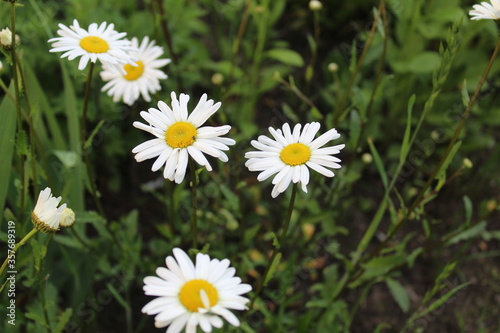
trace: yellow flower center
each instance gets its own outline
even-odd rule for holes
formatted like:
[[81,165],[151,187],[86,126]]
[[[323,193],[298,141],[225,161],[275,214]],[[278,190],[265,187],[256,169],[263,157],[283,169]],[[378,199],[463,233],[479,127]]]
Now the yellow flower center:
[[80,46],[86,51],[90,53],[104,53],[108,51],[109,50],[109,46],[107,42],[103,39],[99,37],[93,36],[89,36],[82,38],[80,42]]
[[197,312],[199,308],[206,308],[206,307],[202,299],[202,293],[204,292],[208,299],[209,306],[211,307],[217,304],[218,300],[218,292],[216,288],[210,283],[204,280],[197,279],[186,282],[180,290],[179,297],[180,302],[190,311],[193,312]]
[[140,61],[136,61],[137,66],[135,67],[129,64],[124,65],[124,70],[125,70],[127,74],[123,76],[126,80],[132,81],[136,80],[141,77],[144,71],[144,64]]
[[176,122],[168,128],[165,134],[165,139],[168,145],[173,148],[185,148],[191,145],[195,142],[197,132],[195,127],[191,124],[187,122]]
[[281,160],[286,164],[291,166],[295,166],[300,165],[306,163],[309,159],[311,155],[311,150],[305,145],[301,143],[294,143],[289,145],[288,145],[281,151],[280,156]]

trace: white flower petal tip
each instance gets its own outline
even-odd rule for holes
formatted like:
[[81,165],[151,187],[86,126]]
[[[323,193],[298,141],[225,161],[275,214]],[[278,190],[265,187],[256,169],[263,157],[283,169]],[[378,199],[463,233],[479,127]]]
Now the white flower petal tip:
[[136,61],[132,64],[123,64],[121,72],[116,71],[115,66],[103,64],[103,70],[100,74],[103,81],[107,82],[101,90],[111,96],[115,103],[121,100],[126,104],[130,106],[134,104],[141,96],[147,102],[151,101],[150,94],[154,94],[161,90],[160,80],[167,79],[168,76],[159,69],[170,63],[170,59],[165,58],[159,59],[165,53],[162,47],[155,45],[155,41],[149,41],[149,37],[144,37],[141,43],[134,37],[131,41],[131,47],[135,50],[126,52]]
[[153,134],[156,138],[145,142],[135,147],[132,151],[135,155],[135,159],[139,162],[148,159],[156,158],[151,171],[157,171],[164,165],[163,177],[180,184],[184,179],[188,162],[190,157],[210,172],[212,168],[205,155],[217,158],[223,162],[227,162],[229,157],[223,152],[229,150],[229,146],[236,144],[234,140],[222,136],[228,133],[231,127],[227,125],[216,127],[202,126],[207,120],[212,115],[219,109],[220,103],[214,104],[213,100],[207,100],[206,94],[203,95],[194,110],[189,114],[187,104],[190,96],[181,93],[178,100],[175,92],[171,92],[172,102],[171,107],[162,101],[158,102],[158,109],[150,108],[147,112],[143,110],[140,114],[147,124],[135,121],[132,126]]
[[241,279],[234,276],[235,269],[229,266],[229,260],[210,259],[207,254],[198,254],[195,264],[183,250],[176,247],[173,251],[174,257],[170,256],[166,258],[167,268],[160,267],[156,270],[157,276],[149,276],[144,279],[144,288],[146,295],[157,296],[142,308],[142,312],[149,315],[155,315],[155,327],[162,328],[168,326],[167,332],[180,332],[185,328],[187,332],[195,332],[198,325],[204,332],[211,332],[212,327],[220,328],[224,325],[221,317],[234,326],[240,326],[240,321],[230,310],[245,310],[249,299],[240,296],[251,291],[251,286],[241,283]]
[[66,204],[59,205],[62,197],[53,197],[50,188],[48,187],[41,191],[34,209],[31,215],[33,223],[36,229],[45,233],[51,233],[59,230],[59,227],[69,227],[75,222],[75,215],[73,211],[65,206]]
[[485,19],[500,20],[500,0],[490,0],[491,3],[484,1],[479,4],[473,5],[473,10],[469,11],[469,15],[471,16],[471,20],[481,20]]
[[131,51],[138,50],[130,46],[130,41],[124,40],[126,33],[120,33],[114,30],[114,25],[104,22],[99,26],[95,23],[90,24],[87,30],[81,28],[76,18],[69,27],[59,23],[58,37],[52,38],[48,40],[52,47],[48,52],[64,52],[61,57],[70,60],[80,57],[78,68],[80,70],[84,70],[90,60],[93,64],[98,60],[104,65],[126,74],[123,69],[124,64],[128,64],[135,67],[136,58],[128,53]]
[[286,122],[281,129],[268,128],[274,139],[264,136],[259,136],[258,140],[253,140],[250,144],[259,151],[246,152],[245,156],[248,160],[245,164],[250,171],[256,171],[261,172],[256,179],[263,181],[274,175],[272,182],[274,186],[271,195],[274,198],[285,191],[291,183],[300,183],[303,191],[307,193],[307,187],[310,176],[309,168],[327,177],[333,177],[334,173],[329,169],[337,169],[341,167],[339,158],[332,156],[338,154],[345,146],[344,144],[328,147],[323,147],[328,141],[339,139],[340,135],[334,128],[314,139],[320,128],[320,123],[314,122],[303,125],[297,123],[293,129]]

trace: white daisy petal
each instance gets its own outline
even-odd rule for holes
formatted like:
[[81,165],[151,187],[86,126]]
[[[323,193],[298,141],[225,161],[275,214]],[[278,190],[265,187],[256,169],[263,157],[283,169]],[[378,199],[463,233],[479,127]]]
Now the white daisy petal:
[[491,4],[484,1],[480,4],[473,5],[473,10],[469,11],[469,15],[470,15],[472,20],[478,20],[487,19],[500,20],[500,0],[490,0]]
[[156,270],[158,277],[151,276],[144,278],[144,289],[147,295],[159,296],[148,303],[142,308],[142,312],[151,315],[155,315],[155,326],[160,328],[168,326],[166,333],[178,333],[184,331],[188,333],[196,333],[198,325],[203,332],[211,332],[213,327],[220,328],[224,325],[221,317],[228,321],[231,325],[239,326],[240,322],[237,318],[229,309],[236,310],[246,310],[249,299],[241,296],[241,295],[251,291],[251,285],[241,283],[241,279],[234,276],[236,269],[229,266],[231,262],[227,259],[212,259],[206,254],[197,253],[195,265],[184,251],[178,248],[173,248],[174,257],[170,256],[166,258],[167,268],[161,266]]
[[344,144],[328,147],[320,148],[328,142],[339,138],[340,135],[334,128],[314,139],[320,128],[320,123],[314,122],[303,125],[297,123],[292,131],[289,124],[284,124],[282,129],[268,128],[274,140],[265,136],[259,136],[257,140],[252,140],[250,145],[259,150],[245,153],[246,162],[245,166],[251,171],[261,171],[256,180],[263,181],[271,176],[275,175],[272,181],[273,187],[271,194],[273,198],[286,190],[291,182],[300,184],[303,191],[307,193],[307,187],[310,177],[308,167],[327,177],[333,177],[334,173],[327,168],[337,169],[341,167],[339,158],[331,155],[337,154],[344,148]]
[[173,321],[172,322],[168,328],[166,332],[167,333],[180,333],[185,326],[189,318],[190,317],[188,313],[183,314],[185,315],[180,316]]

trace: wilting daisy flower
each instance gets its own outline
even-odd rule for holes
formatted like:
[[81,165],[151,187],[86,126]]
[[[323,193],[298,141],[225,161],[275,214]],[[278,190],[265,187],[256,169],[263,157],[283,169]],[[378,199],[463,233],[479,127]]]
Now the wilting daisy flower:
[[139,114],[149,123],[148,125],[138,122],[132,123],[135,127],[153,134],[156,138],[147,141],[135,147],[132,151],[135,155],[135,159],[139,162],[149,159],[158,157],[152,167],[152,171],[156,171],[165,165],[163,174],[165,179],[173,180],[177,183],[181,183],[185,176],[189,155],[199,164],[205,166],[208,171],[212,170],[211,166],[203,153],[217,158],[224,162],[228,162],[228,157],[223,151],[229,150],[228,145],[234,145],[235,141],[229,138],[219,137],[229,132],[232,126],[226,125],[215,127],[208,126],[200,127],[221,107],[220,101],[214,104],[214,100],[207,100],[207,95],[204,93],[192,113],[188,115],[187,104],[189,100],[189,95],[181,94],[178,102],[175,92],[171,92],[172,110],[162,101],[158,102],[158,109],[150,108],[147,112],[143,111]]
[[63,204],[58,207],[62,197],[56,197],[58,198],[52,196],[51,189],[47,187],[42,191],[40,193],[32,215],[32,221],[36,228],[37,229],[45,233],[54,232],[58,230],[59,228],[62,215],[66,208],[66,204]]
[[332,129],[315,139],[314,138],[320,127],[320,123],[314,122],[305,125],[301,133],[301,124],[296,124],[292,132],[288,123],[283,124],[282,130],[270,127],[269,130],[274,140],[263,135],[251,142],[252,146],[261,151],[246,152],[245,157],[249,159],[245,164],[251,171],[262,171],[257,178],[260,182],[277,173],[272,182],[275,186],[272,191],[272,198],[276,197],[287,189],[290,183],[301,183],[303,191],[307,193],[307,186],[310,176],[308,167],[327,177],[333,177],[334,173],[327,168],[337,169],[341,167],[339,159],[331,155],[339,153],[345,146],[344,144],[323,148],[319,148],[330,141],[340,137],[336,130]]
[[134,37],[131,42],[132,47],[138,49],[138,51],[130,51],[129,54],[138,60],[135,67],[129,64],[125,64],[123,68],[127,74],[117,73],[114,69],[105,64],[103,66],[103,70],[100,74],[103,81],[108,81],[101,90],[104,91],[108,90],[108,95],[113,97],[115,103],[122,99],[124,103],[131,105],[138,99],[141,94],[145,101],[151,102],[150,94],[161,90],[160,79],[166,79],[167,75],[158,69],[170,63],[171,59],[158,59],[164,52],[162,47],[156,46],[154,41],[149,42],[149,38],[145,36],[139,47],[138,39]]
[[166,267],[160,267],[156,269],[157,276],[149,276],[144,279],[145,286],[143,288],[146,295],[159,296],[143,307],[142,312],[151,315],[155,315],[155,326],[159,328],[169,326],[166,332],[171,333],[178,333],[186,326],[186,333],[196,333],[198,324],[204,332],[212,332],[212,327],[221,328],[223,324],[222,317],[234,326],[239,326],[240,322],[234,314],[227,309],[245,310],[249,299],[240,296],[252,290],[250,285],[241,283],[241,279],[234,276],[236,269],[229,266],[231,261],[227,260],[210,259],[209,255],[197,253],[195,265],[182,249],[176,248],[173,251],[175,258],[169,255],[166,259]]
[[473,5],[474,9],[469,12],[472,20],[491,19],[496,20],[500,19],[500,0],[490,0],[491,4],[485,1],[480,4]]
[[134,50],[130,45],[130,41],[122,39],[127,33],[119,33],[113,29],[115,25],[104,22],[99,25],[95,23],[90,24],[88,30],[81,28],[76,18],[69,28],[63,24],[59,24],[60,30],[56,31],[61,37],[52,38],[47,41],[52,44],[51,52],[64,52],[61,58],[67,57],[69,61],[81,56],[78,67],[79,70],[83,70],[89,61],[94,63],[98,60],[102,63],[117,69],[124,74],[126,73],[123,67],[126,63],[135,66],[136,59],[126,52]]

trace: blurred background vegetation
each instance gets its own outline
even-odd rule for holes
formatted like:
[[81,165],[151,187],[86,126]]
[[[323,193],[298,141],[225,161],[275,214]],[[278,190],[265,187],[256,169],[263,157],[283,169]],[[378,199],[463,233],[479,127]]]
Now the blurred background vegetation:
[[[447,167],[394,236],[387,239],[431,174],[446,150],[470,96],[478,83],[499,35],[494,21],[471,22],[467,14],[475,0],[387,0],[382,7],[378,1],[324,1],[322,10],[310,11],[308,1],[262,0],[177,0],[109,1],[87,0],[45,1],[25,0],[17,9],[16,24],[26,82],[22,92],[30,99],[36,132],[38,182],[22,193],[19,156],[28,154],[15,130],[15,114],[11,101],[1,92],[0,152],[2,169],[0,182],[1,232],[2,245],[6,239],[6,221],[15,220],[19,239],[33,228],[29,219],[35,194],[47,185],[77,212],[77,225],[50,238],[40,233],[17,254],[17,324],[14,328],[2,321],[1,332],[154,332],[153,320],[139,311],[150,298],[143,295],[142,279],[163,263],[173,247],[190,248],[190,191],[188,181],[176,186],[150,170],[152,162],[136,163],[130,150],[149,137],[131,126],[141,112],[157,104],[140,101],[131,107],[115,102],[99,91],[103,85],[98,75],[93,78],[89,114],[89,134],[104,119],[94,137],[90,153],[105,214],[99,214],[89,191],[84,166],[79,157],[79,121],[87,72],[78,72],[76,64],[51,53],[47,40],[55,35],[58,23],[69,25],[76,18],[85,29],[92,21],[113,23],[130,38],[149,36],[165,48],[166,56],[175,60],[164,69],[169,76],[157,97],[169,103],[170,91],[190,93],[192,107],[203,92],[223,105],[212,124],[230,124],[237,145],[230,150],[230,163],[217,165],[214,172],[201,171],[197,213],[200,225],[199,242],[212,257],[229,258],[245,282],[255,285],[264,270],[267,255],[272,249],[272,234],[280,230],[289,200],[285,194],[272,201],[270,182],[261,183],[244,166],[244,152],[251,150],[249,141],[286,122],[322,122],[322,132],[334,126],[341,134],[343,167],[332,180],[314,174],[307,194],[299,193],[281,263],[251,311],[240,315],[242,328],[224,328],[220,332],[500,332],[500,232],[499,213],[500,149],[499,62],[495,63],[460,136],[461,145]],[[431,105],[390,194],[388,208],[354,272],[351,267],[361,240],[381,203],[400,161],[404,136],[408,124],[414,130],[430,100]],[[10,25],[9,3],[0,3],[0,29]],[[1,57],[4,69],[0,76],[8,87],[12,76],[6,56]],[[167,46],[163,28],[168,29],[173,48]],[[20,211],[22,196],[29,198],[24,211]],[[0,296],[1,304],[7,304],[5,289]],[[333,295],[342,282],[339,294]]]

